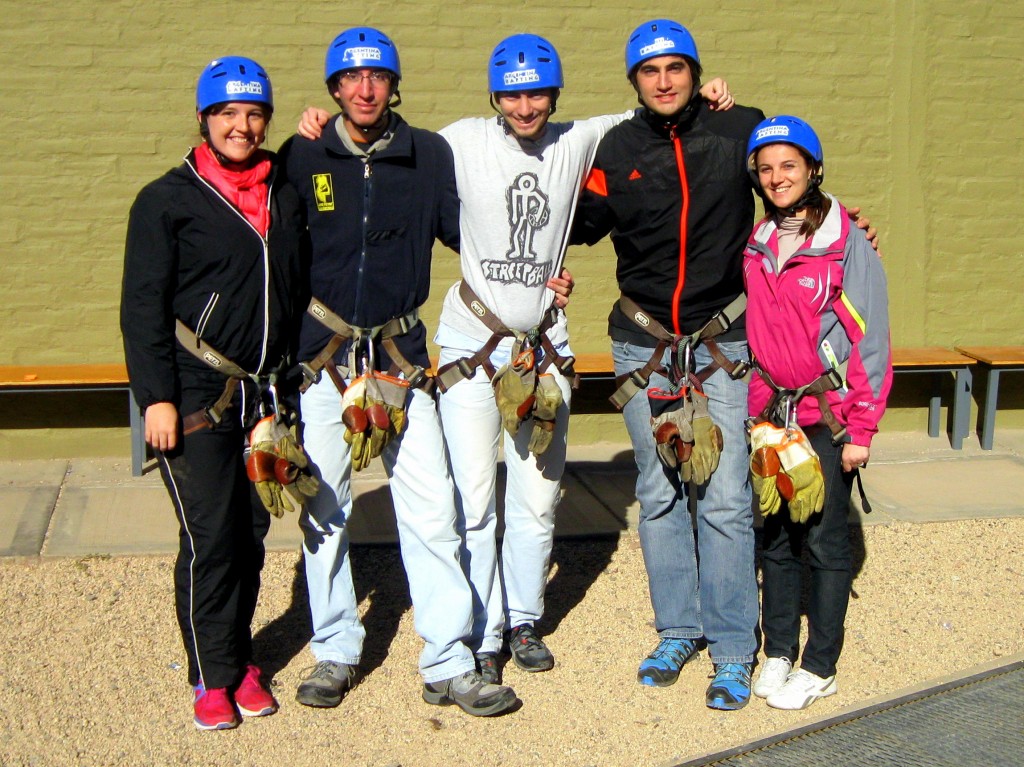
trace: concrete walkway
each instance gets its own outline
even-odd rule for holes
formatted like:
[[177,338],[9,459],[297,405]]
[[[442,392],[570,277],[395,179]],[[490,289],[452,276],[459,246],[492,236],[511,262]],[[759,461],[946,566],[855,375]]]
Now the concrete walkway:
[[[81,557],[93,555],[171,554],[177,551],[177,523],[154,462],[142,478],[131,477],[129,457],[117,458],[0,462],[0,557]],[[951,450],[947,437],[931,439],[924,434],[906,432],[882,433],[876,440],[869,468],[863,472],[864,486],[874,512],[864,516],[856,500],[851,511],[851,524],[923,523],[969,518],[1024,516],[1021,490],[1024,486],[1024,430],[997,431],[994,450],[982,452],[973,434],[960,452]],[[638,508],[633,491],[636,473],[629,445],[572,446],[563,487],[564,497],[557,514],[556,534],[562,537],[612,535],[637,528]],[[350,530],[354,543],[394,543],[397,537],[386,477],[378,460],[352,480],[357,503]],[[301,534],[294,515],[273,522],[266,544],[270,550],[288,550],[300,546]]]

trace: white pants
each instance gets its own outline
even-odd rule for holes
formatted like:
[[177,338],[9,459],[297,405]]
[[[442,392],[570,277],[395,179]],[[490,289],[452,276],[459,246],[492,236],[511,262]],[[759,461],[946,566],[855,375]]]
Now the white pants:
[[[499,652],[503,628],[535,623],[541,617],[554,531],[554,511],[560,499],[560,482],[564,470],[571,389],[568,380],[554,368],[550,368],[566,402],[558,410],[552,443],[543,455],[537,458],[527,450],[533,421],[524,422],[515,438],[504,431],[488,376],[479,368],[473,377],[454,384],[440,399],[440,411],[449,452],[465,536],[464,568],[472,585],[474,610],[471,647],[478,652]],[[507,475],[505,502],[505,527],[499,576],[496,546],[496,476],[499,438],[502,437]],[[444,347],[441,351],[439,367],[471,354],[475,351]],[[509,349],[501,347],[490,356],[495,369],[509,361]]]
[[[400,539],[401,552],[413,604],[415,628],[426,644],[420,656],[420,671],[426,683],[455,677],[474,668],[474,658],[466,644],[472,625],[472,593],[460,563],[461,538],[457,529],[453,487],[446,463],[441,429],[433,396],[413,389],[409,401],[407,424],[403,434],[386,448],[382,457],[389,479]],[[365,631],[359,619],[349,556],[349,538],[346,525],[352,511],[350,446],[345,442],[340,393],[326,375],[321,382],[310,387],[301,397],[305,448],[321,482],[319,494],[308,502],[300,520],[304,536],[304,557],[314,635],[310,646],[317,660],[332,660],[355,665],[359,663]]]

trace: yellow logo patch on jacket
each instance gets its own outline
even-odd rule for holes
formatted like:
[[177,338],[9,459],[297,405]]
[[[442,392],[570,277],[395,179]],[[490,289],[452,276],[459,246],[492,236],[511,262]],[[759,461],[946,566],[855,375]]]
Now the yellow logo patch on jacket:
[[323,173],[321,174],[314,174],[312,177],[314,194],[317,202],[317,209],[320,213],[335,210],[332,178],[330,173]]

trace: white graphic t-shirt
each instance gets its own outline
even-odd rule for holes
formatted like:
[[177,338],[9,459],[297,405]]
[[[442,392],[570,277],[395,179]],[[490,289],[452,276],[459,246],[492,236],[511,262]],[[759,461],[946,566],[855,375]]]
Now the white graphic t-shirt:
[[[547,280],[561,272],[577,202],[593,161],[598,143],[611,128],[634,115],[630,112],[565,123],[548,123],[544,134],[538,142],[521,141],[505,131],[498,117],[463,119],[439,131],[453,149],[460,206],[461,264],[462,276],[480,299],[508,328],[524,332],[536,326],[553,301],[553,292],[545,287]],[[445,296],[435,343],[475,350],[488,340],[492,332],[462,303],[456,283]],[[567,340],[564,314],[557,326],[548,333],[550,340],[557,345]]]

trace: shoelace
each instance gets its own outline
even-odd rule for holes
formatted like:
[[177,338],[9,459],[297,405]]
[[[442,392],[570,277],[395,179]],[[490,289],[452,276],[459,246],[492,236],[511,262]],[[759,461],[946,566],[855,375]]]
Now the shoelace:
[[531,627],[522,627],[516,631],[513,640],[516,644],[524,646],[529,650],[540,648],[542,644],[539,638]]
[[744,664],[732,663],[721,664],[715,667],[715,673],[710,677],[719,679],[722,681],[745,682],[749,679],[749,674]]
[[692,653],[695,646],[693,640],[678,638],[662,639],[659,645],[651,654],[649,658],[656,659],[668,657],[677,665],[683,665]]
[[334,663],[330,661],[319,661],[313,668],[312,672],[305,678],[310,679],[317,679],[332,680],[335,678],[331,671],[332,667]]

